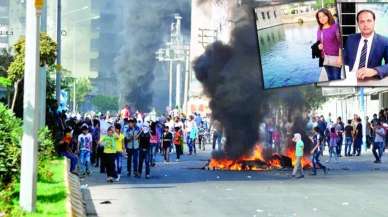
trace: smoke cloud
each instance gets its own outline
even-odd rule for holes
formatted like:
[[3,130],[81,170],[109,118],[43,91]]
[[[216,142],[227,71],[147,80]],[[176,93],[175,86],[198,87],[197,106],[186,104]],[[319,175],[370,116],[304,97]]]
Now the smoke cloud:
[[114,70],[119,82],[117,90],[120,91],[120,103],[128,103],[138,109],[144,111],[148,111],[152,103],[153,91],[152,82],[156,76],[161,76],[153,73],[156,64],[155,51],[159,48],[163,46],[165,37],[163,37],[164,34],[169,35],[169,26],[173,19],[173,13],[179,13],[183,17],[182,30],[186,32],[190,25],[190,0],[168,0],[164,1],[156,0],[149,0],[147,1],[123,1],[122,6],[127,11],[125,19],[125,24],[120,32],[123,43],[115,59]]
[[262,90],[260,81],[259,62],[259,58],[257,48],[256,30],[254,20],[253,11],[247,7],[239,7],[233,9],[234,17],[233,24],[235,27],[231,34],[231,40],[229,44],[224,44],[221,42],[216,42],[208,46],[204,54],[193,62],[193,67],[196,73],[196,77],[203,85],[205,93],[210,97],[210,107],[212,111],[212,115],[214,119],[220,121],[224,128],[226,136],[226,142],[223,153],[215,153],[215,157],[226,157],[234,159],[250,153],[258,138],[258,124],[260,121],[260,107],[264,102],[262,96],[265,95]]

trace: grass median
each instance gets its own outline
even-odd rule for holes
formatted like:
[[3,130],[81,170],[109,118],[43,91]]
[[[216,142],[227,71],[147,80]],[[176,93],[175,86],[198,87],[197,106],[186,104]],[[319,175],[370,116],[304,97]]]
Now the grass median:
[[66,202],[67,194],[65,185],[64,172],[64,162],[63,158],[58,158],[47,162],[49,177],[51,178],[47,179],[39,178],[37,185],[37,196],[36,211],[33,213],[23,213],[19,207],[19,183],[15,184],[15,186],[12,190],[11,194],[13,198],[12,203],[11,211],[4,216],[21,217],[63,217],[67,216],[66,207]]

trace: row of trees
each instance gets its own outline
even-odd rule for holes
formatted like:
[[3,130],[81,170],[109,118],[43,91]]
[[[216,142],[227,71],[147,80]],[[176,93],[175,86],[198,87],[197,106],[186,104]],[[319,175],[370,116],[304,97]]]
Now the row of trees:
[[[25,38],[21,37],[12,47],[10,50],[2,50],[0,54],[0,88],[6,89],[7,96],[1,99],[0,100],[8,106],[18,117],[22,117],[23,89],[23,84],[25,59]],[[47,105],[50,105],[53,100],[55,100],[55,81],[53,77],[56,71],[56,43],[45,33],[41,33],[40,38],[40,61],[41,67],[44,67],[47,74],[47,87],[46,91],[47,95]],[[65,69],[62,70],[64,79],[61,85],[61,88],[69,93],[70,101],[73,102],[75,97],[76,105],[83,103],[87,94],[89,94],[92,88],[89,78],[75,78],[71,77],[71,72]],[[73,88],[76,88],[75,95],[74,92]]]

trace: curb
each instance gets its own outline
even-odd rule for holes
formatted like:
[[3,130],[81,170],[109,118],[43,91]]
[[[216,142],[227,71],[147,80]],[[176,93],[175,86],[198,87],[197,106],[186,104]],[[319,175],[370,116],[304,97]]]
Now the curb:
[[67,209],[68,217],[86,217],[86,210],[85,205],[80,188],[80,182],[79,177],[69,172],[69,167],[70,163],[68,159],[65,158],[65,183],[68,195],[66,205]]

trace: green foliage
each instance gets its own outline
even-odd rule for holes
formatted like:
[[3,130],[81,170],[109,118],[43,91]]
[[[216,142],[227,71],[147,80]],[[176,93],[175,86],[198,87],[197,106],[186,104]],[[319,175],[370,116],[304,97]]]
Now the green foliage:
[[53,175],[51,171],[50,170],[50,166],[47,162],[52,161],[55,155],[54,142],[54,141],[51,133],[47,126],[46,127],[39,130],[38,135],[39,146],[38,150],[39,154],[39,158],[38,163],[39,161],[38,170],[38,177],[43,180],[48,181],[52,181],[52,177]]
[[0,75],[0,87],[5,87],[6,88],[11,86],[11,82],[8,78],[2,77]]
[[[24,60],[25,54],[25,38],[21,37],[13,46],[15,53],[15,59],[11,64],[8,69],[8,78],[14,82],[18,80],[23,78],[24,72],[25,58]],[[40,62],[41,66],[50,66],[54,64],[56,59],[56,43],[45,33],[40,33]]]
[[0,76],[6,76],[7,72],[9,66],[13,60],[13,56],[5,49],[3,49],[0,54]]
[[21,121],[15,117],[12,111],[8,110],[4,105],[0,103],[0,190],[4,187],[11,183],[14,179],[18,177],[20,169],[20,159],[21,155],[20,148],[21,135],[22,135]]
[[92,104],[96,107],[99,112],[113,111],[117,111],[119,107],[118,102],[118,98],[116,97],[105,96],[101,95],[96,95],[92,100]]
[[309,86],[301,86],[303,87],[299,87],[303,97],[305,106],[308,109],[313,109],[313,110],[317,109],[324,103],[328,100],[328,98],[322,95],[322,91],[321,87]]
[[20,186],[19,183],[15,182],[6,187],[3,191],[0,191],[0,213],[5,214],[5,217],[61,217],[66,216],[66,191],[64,179],[64,161],[62,157],[57,159],[45,162],[50,171],[53,175],[51,181],[44,180],[38,177],[37,190],[37,198],[36,211],[33,213],[26,213],[21,210],[18,199]]
[[[90,80],[87,78],[79,78],[81,79],[76,79],[76,84],[75,82],[76,90],[76,96],[75,94],[76,99],[76,103],[79,104],[85,101],[85,96],[90,92],[92,88]],[[72,93],[71,96],[72,97],[73,97]]]

